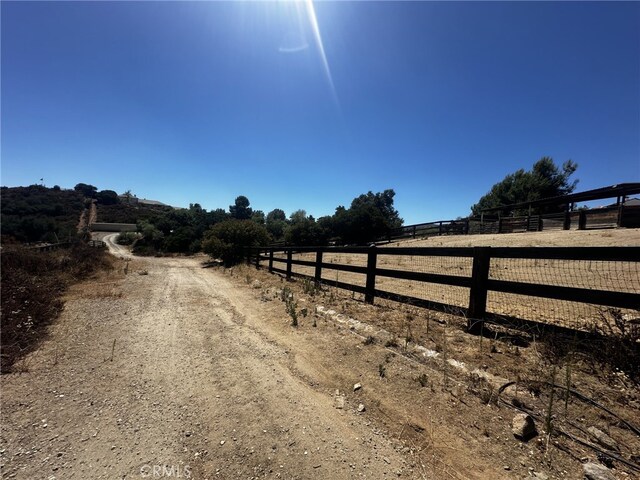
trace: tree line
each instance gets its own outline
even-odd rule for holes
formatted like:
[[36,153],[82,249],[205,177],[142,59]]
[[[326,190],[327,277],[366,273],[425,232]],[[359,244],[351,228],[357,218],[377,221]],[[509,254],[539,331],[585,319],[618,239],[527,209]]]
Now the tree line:
[[[120,242],[133,243],[134,252],[141,254],[154,254],[158,252],[193,253],[201,251],[222,259],[228,264],[237,261],[244,246],[262,246],[275,242],[284,242],[294,246],[362,245],[385,237],[390,231],[403,225],[403,221],[394,205],[395,190],[390,189],[375,193],[370,191],[355,197],[348,206],[339,205],[332,214],[315,219],[304,210],[297,210],[287,215],[283,209],[276,208],[265,214],[263,210],[254,210],[246,196],[240,194],[227,209],[219,208],[208,211],[196,202],[185,209],[129,205],[114,190],[98,190],[94,185],[79,183],[71,190],[64,190],[57,186],[50,189],[40,185],[10,188],[2,187],[2,238],[12,237],[21,242],[52,241],[77,234],[77,222],[82,209],[95,202],[109,217],[109,221],[129,223],[130,219],[136,219],[138,233],[121,235]],[[568,194],[576,188],[577,180],[570,180],[578,166],[570,160],[558,167],[550,157],[543,157],[529,170],[519,169],[496,184],[471,207],[471,216],[478,215],[486,208],[503,207],[502,215],[522,214],[507,205]],[[545,207],[545,211],[536,210],[532,213],[549,213],[555,207]]]
[[276,208],[266,214],[261,210],[254,210],[246,196],[240,194],[227,209],[204,210],[199,204],[191,204],[189,208],[162,212],[138,223],[139,238],[129,235],[121,235],[121,242],[135,242],[134,252],[150,254],[159,251],[194,253],[201,250],[230,264],[238,261],[242,254],[242,248],[249,246],[263,246],[280,241],[293,245],[361,244],[376,240],[395,228],[401,226],[403,222],[394,206],[395,191],[390,189],[377,193],[369,192],[354,198],[349,207],[338,206],[333,214],[316,219],[303,210],[296,210],[287,217],[283,209]]

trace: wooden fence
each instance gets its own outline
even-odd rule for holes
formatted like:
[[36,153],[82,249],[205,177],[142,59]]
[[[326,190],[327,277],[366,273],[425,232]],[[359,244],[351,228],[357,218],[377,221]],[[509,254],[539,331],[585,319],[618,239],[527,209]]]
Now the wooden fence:
[[632,228],[640,228],[640,206],[622,206],[616,207],[575,211],[568,211],[560,213],[511,217],[502,217],[485,215],[483,219],[478,217],[454,220],[445,220],[404,226],[390,231],[386,237],[378,240],[385,241],[422,237],[448,235],[481,234],[509,233],[539,231],[560,230],[581,230],[611,228],[619,227]]
[[[324,247],[274,248],[248,249],[247,260],[259,268],[267,264],[268,271],[283,274],[288,279],[295,276],[309,279],[339,288],[363,294],[365,302],[372,304],[375,298],[385,299],[443,312],[463,315],[467,320],[468,330],[475,333],[480,331],[484,321],[537,331],[574,332],[574,329],[540,323],[522,318],[487,312],[487,296],[489,292],[498,292],[624,309],[640,310],[640,274],[638,269],[640,260],[640,247],[521,247],[415,248],[372,247]],[[564,286],[499,279],[489,275],[493,259],[560,260],[574,263],[579,262],[587,263],[588,271],[602,262],[624,263],[631,266],[628,270],[630,276],[636,278],[635,283],[625,291],[597,288],[584,288],[583,283],[576,279],[576,286]],[[468,291],[468,304],[463,307],[383,290],[376,288],[376,280],[383,277],[457,287],[466,287]],[[389,256],[427,257],[435,261],[435,257],[453,257],[472,262],[471,274],[466,276],[405,270],[393,268],[379,268],[378,258]],[[323,270],[350,272],[363,275],[366,279],[364,286],[323,279]],[[361,257],[360,265],[323,262],[323,257],[330,254],[351,254]],[[301,274],[293,271],[295,265],[313,268],[314,275]],[[314,260],[294,259],[294,254],[303,254]]]
[[[28,248],[42,252],[56,250],[60,248],[67,248],[78,242],[76,241],[61,242],[53,244],[40,245],[28,247]],[[106,246],[105,242],[98,240],[89,240],[87,243],[88,246],[98,248],[105,248]]]
[[28,248],[42,252],[56,250],[60,248],[66,248],[72,245],[72,242],[59,242],[59,243],[40,245],[28,247]]
[[89,240],[88,245],[88,246],[96,248],[104,248],[106,247],[106,243],[104,241],[100,240]]

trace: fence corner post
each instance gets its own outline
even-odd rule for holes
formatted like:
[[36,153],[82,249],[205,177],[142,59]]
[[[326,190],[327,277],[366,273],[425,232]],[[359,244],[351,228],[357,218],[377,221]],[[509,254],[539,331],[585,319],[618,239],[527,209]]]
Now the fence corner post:
[[268,269],[269,273],[273,273],[273,258],[274,250],[275,249],[271,248],[269,250],[269,260]]
[[377,265],[377,253],[375,244],[372,244],[369,248],[367,256],[367,271],[366,276],[365,299],[365,303],[373,304],[375,295],[376,263]]
[[491,253],[491,247],[474,247],[473,260],[473,264],[470,293],[469,305],[467,319],[467,329],[469,333],[477,334],[481,333],[486,312],[487,296],[488,291],[487,284],[489,276]]

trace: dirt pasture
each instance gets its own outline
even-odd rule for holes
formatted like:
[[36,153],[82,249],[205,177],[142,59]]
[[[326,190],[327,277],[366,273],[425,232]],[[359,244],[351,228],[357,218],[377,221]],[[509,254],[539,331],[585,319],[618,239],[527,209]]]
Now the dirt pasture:
[[[548,285],[628,292],[640,292],[640,262],[578,261],[543,259],[508,259],[492,258],[490,273],[491,279]],[[616,229],[612,230],[524,233],[493,235],[445,236],[397,242],[381,246],[396,247],[465,247],[482,246],[505,247],[566,246],[640,246],[640,229]],[[600,325],[603,315],[607,315],[607,308],[586,303],[565,301],[498,292],[489,292],[487,309],[492,313],[583,330],[588,330]],[[382,277],[376,277],[376,289],[466,308],[469,302],[469,288]],[[472,259],[468,257],[418,256],[385,255],[378,255],[377,267],[381,268],[469,277],[472,269]],[[325,269],[322,275],[323,282],[329,285],[341,282],[364,287],[366,278],[364,274]],[[367,259],[366,254],[324,253],[323,262],[365,267]],[[293,272],[313,276],[313,267],[293,265]],[[299,253],[292,256],[294,260],[315,261],[315,253]],[[624,309],[623,314],[633,318],[636,312]],[[282,269],[283,263],[274,263]],[[284,254],[275,256],[284,259]]]

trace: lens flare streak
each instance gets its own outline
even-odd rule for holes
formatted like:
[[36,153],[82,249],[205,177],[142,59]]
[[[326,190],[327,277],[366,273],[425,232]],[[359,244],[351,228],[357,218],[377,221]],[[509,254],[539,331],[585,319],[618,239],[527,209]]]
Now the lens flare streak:
[[332,97],[337,107],[339,108],[339,103],[332,76],[328,61],[325,52],[314,6],[312,0],[305,0],[305,7],[312,30],[313,34],[321,59],[324,71],[331,90]]

